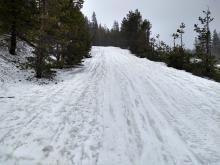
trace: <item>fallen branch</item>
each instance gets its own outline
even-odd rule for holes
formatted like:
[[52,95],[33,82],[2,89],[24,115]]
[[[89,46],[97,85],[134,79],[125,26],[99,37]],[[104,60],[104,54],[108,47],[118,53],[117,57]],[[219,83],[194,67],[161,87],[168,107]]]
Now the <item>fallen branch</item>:
[[10,97],[0,97],[0,99],[8,99],[6,98],[11,99],[15,98],[16,97],[12,96]]

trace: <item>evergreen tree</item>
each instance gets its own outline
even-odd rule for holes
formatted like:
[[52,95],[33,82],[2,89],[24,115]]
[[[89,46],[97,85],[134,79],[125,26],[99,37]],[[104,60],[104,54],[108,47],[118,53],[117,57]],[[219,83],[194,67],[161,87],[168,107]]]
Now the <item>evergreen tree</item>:
[[88,57],[88,54],[90,50],[90,40],[89,31],[86,19],[80,10],[82,6],[83,1],[55,0],[38,0],[38,9],[39,13],[37,18],[38,22],[32,37],[32,42],[34,42],[36,46],[35,51],[36,58],[34,67],[36,71],[36,77],[40,78],[52,72],[50,72],[51,65],[50,61],[50,56],[55,55],[57,59],[56,64],[58,67],[62,68],[65,66],[72,66],[76,64],[79,64],[84,57]]
[[36,1],[34,0],[1,0],[0,3],[0,28],[2,32],[3,33],[10,34],[10,43],[9,50],[10,54],[15,55],[16,53],[17,41],[17,37],[19,37],[23,39],[26,33],[30,30],[33,25],[34,24],[32,24],[34,20],[32,17],[35,11],[36,7]]
[[90,33],[92,37],[93,45],[96,46],[98,45],[98,39],[99,38],[98,34],[99,36],[98,32],[98,28],[99,28],[96,16],[96,14],[97,13],[93,12],[92,17],[91,26],[90,24],[91,28]]
[[110,38],[112,46],[119,46],[120,47],[121,43],[120,45],[121,40],[120,37],[121,39],[119,24],[117,21],[114,21],[113,26],[110,33]]
[[220,56],[220,40],[218,34],[216,30],[215,29],[213,33],[212,46],[212,52],[219,60]]
[[202,57],[205,68],[205,74],[210,74],[212,71],[214,67],[214,63],[213,58],[211,55],[211,39],[210,24],[213,20],[215,18],[212,18],[210,10],[208,9],[207,11],[203,11],[204,17],[199,17],[199,19],[201,26],[200,26],[197,24],[194,25],[195,29],[194,29],[198,34],[199,46],[200,46],[199,50],[202,52],[199,52],[201,57]]
[[150,51],[150,33],[151,25],[149,21],[148,20],[144,20],[141,25],[141,28],[139,32],[138,41],[137,39],[138,48],[137,53],[138,53],[140,57],[146,57],[148,51]]
[[49,43],[47,41],[47,34],[49,27],[49,21],[48,6],[48,0],[40,0],[38,1],[39,19],[39,28],[36,32],[37,36],[35,36],[35,40],[36,45],[37,45],[35,49],[36,59],[35,65],[36,75],[37,78],[42,78],[44,70],[46,70],[46,58],[48,54],[48,45]]
[[135,12],[131,11],[126,15],[128,16],[124,18],[121,25],[121,31],[123,39],[123,46],[129,48],[132,52],[140,55],[143,56],[143,53],[146,52],[147,48],[150,47],[150,33],[151,25],[149,21],[145,20],[143,21],[141,14],[138,10],[133,11]]
[[142,17],[139,11],[137,10],[135,11],[130,11],[126,18],[124,18],[122,22],[121,29],[123,36],[125,47],[127,47],[134,53],[138,52],[137,51],[137,44],[138,32],[140,31],[141,27]]
[[181,23],[179,29],[177,29],[177,33],[179,33],[181,41],[181,45],[180,45],[183,50],[183,34],[186,32],[184,30],[186,26],[185,25],[184,23]]
[[209,26],[211,22],[212,22],[214,18],[211,17],[211,13],[210,10],[206,10],[208,11],[203,11],[204,15],[204,17],[199,17],[199,20],[201,24],[201,26],[200,28],[198,24],[196,24],[194,25],[195,29],[194,29],[198,34],[198,38],[200,42],[200,46],[201,46],[203,50],[206,55],[211,55],[210,47],[211,45],[211,37],[210,26]]
[[200,44],[199,40],[196,36],[194,42],[195,49],[195,53],[200,54],[201,54],[200,45]]
[[176,48],[176,39],[180,38],[179,37],[179,34],[175,33],[172,34],[173,40],[174,51]]
[[97,22],[95,14],[93,14],[93,21],[89,22],[90,35],[93,36],[92,39],[92,41],[93,45],[98,46],[113,46],[120,47],[121,45],[121,34],[118,22],[116,20],[113,24],[113,25],[112,29],[107,28],[106,26],[102,26],[100,23],[97,28]]
[[119,27],[119,23],[116,21],[115,20],[113,24],[112,31],[120,32],[118,31],[120,31]]

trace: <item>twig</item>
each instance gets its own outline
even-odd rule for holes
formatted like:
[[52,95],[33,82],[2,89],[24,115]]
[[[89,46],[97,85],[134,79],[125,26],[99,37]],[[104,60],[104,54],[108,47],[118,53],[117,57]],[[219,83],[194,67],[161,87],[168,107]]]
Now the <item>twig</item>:
[[9,96],[11,97],[0,97],[0,99],[8,99],[6,98],[12,99],[16,97],[13,96]]

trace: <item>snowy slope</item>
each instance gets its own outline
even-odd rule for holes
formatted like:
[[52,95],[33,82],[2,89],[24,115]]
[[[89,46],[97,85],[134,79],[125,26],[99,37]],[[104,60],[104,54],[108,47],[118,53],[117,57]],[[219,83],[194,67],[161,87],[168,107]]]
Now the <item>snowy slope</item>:
[[186,72],[168,68],[163,64],[137,58],[125,50],[111,47],[94,47],[92,51],[93,58],[85,60],[84,67],[58,73],[58,79],[65,80],[57,84],[41,85],[21,82],[17,83],[10,82],[3,91],[4,85],[0,88],[0,95],[14,96],[14,99],[0,99],[0,165],[10,165],[14,164],[23,165],[41,164],[46,165],[168,165],[220,165],[220,84],[194,76]]
[[27,57],[32,57],[33,55],[32,53],[33,49],[29,46],[26,44],[22,42],[18,42],[17,45],[18,48],[17,49],[18,55],[10,55],[8,52],[7,48],[0,48],[0,86],[4,86],[5,87],[11,83],[15,83],[20,81],[24,81],[29,77],[33,77],[33,73],[29,70],[21,70],[21,66],[25,64],[27,61]]

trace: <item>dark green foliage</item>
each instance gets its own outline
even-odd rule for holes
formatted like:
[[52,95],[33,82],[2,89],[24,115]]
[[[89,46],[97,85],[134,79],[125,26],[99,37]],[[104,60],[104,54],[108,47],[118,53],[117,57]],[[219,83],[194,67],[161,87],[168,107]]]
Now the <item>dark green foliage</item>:
[[101,30],[102,29],[99,29],[97,20],[95,12],[93,12],[92,19],[93,20],[89,23],[91,38],[92,36],[92,43],[94,46],[98,46],[99,44],[99,39],[98,39],[100,34],[99,34]]
[[124,41],[124,47],[128,47],[132,52],[135,52],[137,49],[137,44],[136,44],[139,34],[138,34],[141,28],[142,17],[139,11],[137,9],[135,12],[131,11],[126,15],[128,16],[124,18],[122,22],[121,29],[122,34]]
[[216,30],[215,29],[213,33],[212,46],[212,52],[215,57],[219,60],[220,60],[220,39]]
[[[98,25],[95,13],[94,13],[92,18],[92,22],[89,22],[90,32],[93,36],[93,44],[97,46],[117,46],[123,48],[129,49],[133,53],[142,58],[147,58],[154,61],[159,61],[164,62],[170,67],[178,69],[184,70],[198,76],[203,77],[207,77],[215,80],[220,82],[220,71],[215,68],[216,62],[214,56],[211,56],[211,34],[209,28],[209,23],[212,22],[211,13],[210,11],[204,11],[205,17],[198,17],[201,23],[201,27],[195,24],[195,31],[198,32],[198,37],[195,44],[196,49],[196,53],[189,52],[184,49],[183,35],[185,32],[185,24],[182,22],[176,32],[172,35],[174,44],[173,45],[173,49],[164,42],[160,40],[160,35],[157,35],[156,38],[150,38],[151,25],[149,21],[143,20],[140,12],[138,10],[134,11],[130,11],[127,15],[123,20],[121,24],[121,30],[119,27],[118,23],[114,21],[113,28],[110,30],[102,25]],[[216,34],[213,37],[213,52],[217,49],[219,40]],[[176,44],[178,39],[180,39],[180,45]]]
[[197,52],[198,56],[200,56],[204,64],[205,70],[205,75],[210,75],[211,71],[212,73],[214,69],[215,68],[213,60],[214,58],[211,53],[211,34],[210,30],[209,25],[213,20],[214,18],[211,17],[211,13],[208,9],[207,11],[203,11],[204,17],[199,17],[200,24],[201,24],[200,26],[197,24],[194,25],[195,29],[194,29],[198,34],[198,41],[197,50],[200,52]]
[[140,57],[146,57],[147,53],[151,51],[150,40],[150,33],[151,25],[149,21],[147,20],[143,20],[141,15],[139,11],[138,10],[134,11],[130,11],[128,15],[123,20],[121,24],[121,30],[117,21],[114,22],[113,25],[112,29],[108,29],[108,28],[101,25],[98,26],[98,24],[95,13],[93,13],[91,22],[89,22],[90,32],[94,46],[114,46],[124,48],[128,48],[132,53],[136,54]]
[[[220,82],[220,71],[215,67],[216,60],[212,53],[220,58],[220,40],[216,31],[214,31],[212,40],[209,25],[213,20],[210,10],[203,11],[205,17],[199,17],[200,25],[195,25],[195,30],[198,34],[195,44],[196,49],[194,53],[190,53],[184,50],[183,34],[185,33],[185,25],[183,22],[172,36],[174,44],[172,49],[166,43],[160,40],[160,35],[157,35],[156,38],[150,38],[151,30],[151,23],[147,20],[142,18],[141,14],[138,10],[130,11],[122,21],[120,29],[119,24],[116,20],[111,29],[98,24],[95,12],[93,13],[91,22],[82,14],[81,10],[84,0],[78,0],[74,1],[66,0],[22,0],[18,1],[14,0],[0,0],[0,34],[8,34],[11,36],[9,50],[11,54],[15,54],[17,38],[19,38],[35,48],[35,57],[31,59],[30,65],[36,70],[36,77],[40,78],[52,74],[51,68],[58,68],[71,67],[80,64],[83,58],[90,57],[89,52],[92,44],[95,46],[115,46],[128,49],[139,57],[143,58],[147,58],[154,61],[160,61],[164,62],[170,67],[187,71],[202,77],[208,77]],[[175,44],[178,39],[180,39],[180,45]]]
[[176,41],[179,37],[179,34],[178,33],[174,33],[172,34],[173,40],[173,47],[175,50],[176,46]]
[[32,27],[34,21],[33,16],[36,11],[36,1],[34,0],[1,0],[0,3],[0,29],[1,33],[8,34],[10,34],[9,52],[14,55],[16,54],[16,47],[17,39],[18,37],[23,38],[29,31]]
[[122,44],[120,43],[122,42],[121,39],[121,34],[119,24],[117,21],[114,21],[113,26],[110,32],[109,37],[111,40],[111,45],[118,47],[121,47]]
[[61,68],[62,67],[66,66],[64,65],[71,66],[80,63],[83,57],[88,57],[88,53],[90,50],[91,46],[90,42],[90,38],[88,26],[85,18],[79,9],[75,7],[71,8],[66,8],[64,12],[63,10],[61,18],[57,17],[58,18],[59,26],[56,28],[51,28],[56,31],[54,32],[53,36],[55,36],[53,43],[54,42],[57,47],[58,44],[58,50],[56,49],[57,58],[58,58],[57,62],[60,63]]
[[[84,0],[78,0],[73,1],[67,0],[18,0],[20,1],[12,0],[0,0],[0,25],[1,33],[11,34],[11,47],[10,51],[12,55],[15,53],[17,37],[31,45],[34,49],[35,58],[31,59],[30,65],[35,69],[37,79],[48,75],[52,73],[51,68],[56,67],[62,68],[72,66],[79,64],[84,57],[89,57],[89,53],[91,46],[91,40],[88,23],[81,10]],[[52,59],[54,55],[57,60]]]
[[137,10],[134,11],[130,11],[128,15],[123,20],[121,26],[121,30],[123,41],[123,46],[124,48],[128,48],[132,51],[131,52],[136,54],[140,56],[141,57],[145,57],[146,55],[146,53],[150,46],[149,44],[150,42],[150,33],[151,25],[149,21],[145,20],[143,20],[141,15],[139,11]]
[[[220,70],[215,67],[216,63],[216,58],[211,53],[211,34],[209,29],[209,25],[212,20],[211,13],[208,9],[208,11],[203,11],[205,18],[198,17],[201,23],[201,27],[195,24],[195,30],[198,34],[198,38],[196,38],[195,43],[195,53],[190,53],[184,50],[183,36],[184,32],[185,24],[183,23],[181,24],[179,29],[177,29],[177,33],[173,33],[172,37],[174,41],[174,45],[172,50],[163,42],[159,40],[159,35],[157,35],[156,39],[152,38],[150,44],[152,49],[151,53],[147,54],[147,58],[154,61],[160,61],[164,62],[169,66],[177,69],[184,70],[198,76],[203,77],[210,78],[216,81],[220,82]],[[216,30],[213,35],[212,49],[213,53],[217,53],[214,51],[218,50],[218,45],[220,45],[218,36]],[[176,44],[176,40],[180,38],[181,40],[181,45],[179,46]]]
[[177,33],[179,34],[181,41],[181,45],[180,46],[183,50],[183,45],[184,47],[183,42],[183,35],[185,32],[185,30],[184,30],[186,26],[185,25],[182,21],[182,23],[180,25],[179,29],[177,29]]
[[[82,1],[57,0],[47,0],[48,5],[46,5],[46,14],[40,15],[40,19],[44,18],[47,20],[41,20],[37,35],[40,36],[42,35],[42,38],[36,36],[35,38],[37,43],[36,54],[36,70],[38,74],[38,68],[42,69],[41,70],[41,75],[36,77],[40,77],[43,75],[43,71],[45,67],[46,61],[49,61],[51,55],[55,55],[57,59],[55,66],[61,68],[66,67],[70,67],[80,63],[83,58],[88,56],[91,47],[90,40],[89,31],[86,19],[80,10],[82,6]],[[39,9],[41,13],[44,12]]]
[[169,54],[168,58],[167,63],[169,67],[173,67],[177,69],[181,69],[182,71],[185,61],[186,63],[185,58],[185,56],[184,51],[180,48],[175,48],[175,50]]
[[[205,60],[200,56],[198,56],[194,54],[186,52],[185,50],[180,47],[176,47],[174,50],[169,53],[162,53],[162,55],[158,56],[159,60],[157,59],[153,59],[153,61],[162,61],[166,63],[169,67],[172,67],[180,70],[184,70],[198,76],[203,77],[207,77],[217,81],[220,81],[219,76],[220,78],[220,73],[215,67],[216,61],[214,56],[210,57],[208,60],[208,62],[204,62]],[[208,73],[207,71],[207,67],[209,71]]]
[[95,11],[92,16],[92,21],[90,22],[88,22],[90,34],[92,39],[92,45],[95,46],[112,46],[121,47],[121,34],[118,22],[115,21],[111,30],[106,27],[101,25],[101,23],[99,26],[97,21]]

